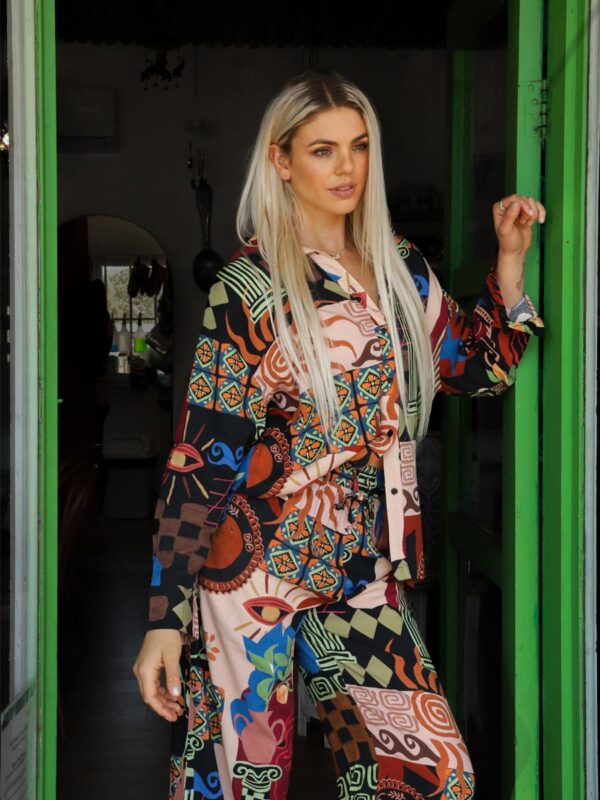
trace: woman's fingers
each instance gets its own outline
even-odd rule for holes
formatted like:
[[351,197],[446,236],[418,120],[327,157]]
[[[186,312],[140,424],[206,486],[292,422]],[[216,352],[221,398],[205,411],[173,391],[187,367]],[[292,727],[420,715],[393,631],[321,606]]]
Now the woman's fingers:
[[532,225],[537,220],[544,223],[546,216],[546,208],[532,196],[513,194],[503,198],[494,205],[494,211],[501,217],[508,215],[511,220],[521,225]]
[[542,204],[537,201],[533,196],[520,196],[519,200],[521,204],[520,211],[519,222],[524,225],[532,226],[536,220],[542,223],[545,219],[545,209]]
[[[133,671],[138,681],[140,692],[145,703],[157,714],[172,722],[183,713],[183,702],[179,672],[179,662],[182,644],[178,630],[153,630],[147,632],[139,654],[133,667]],[[161,673],[164,668],[166,679],[167,687],[161,686]],[[170,690],[174,687],[179,687],[179,692],[175,696]]]
[[176,651],[174,648],[168,648],[162,652],[163,656],[167,689],[173,697],[181,694],[181,683],[179,675],[179,667],[180,649]]
[[503,228],[512,227],[512,224],[517,224],[522,225],[527,224],[532,217],[530,216],[528,206],[524,207],[523,201],[519,199],[509,200],[507,199],[502,201],[505,208],[503,223],[504,223]]
[[141,667],[139,676],[142,697],[145,703],[156,713],[169,721],[175,721],[178,715],[177,711],[181,707],[176,698],[168,694],[167,690],[160,683],[160,676],[161,666],[156,667]]
[[532,220],[532,225],[536,218],[542,224],[545,220],[546,214],[546,210],[544,206],[538,201],[534,197],[529,197],[530,202],[535,210],[535,214]]
[[171,695],[165,687],[159,686],[158,693],[161,698],[170,711],[174,711],[179,716],[181,716],[183,712],[183,699],[182,695],[175,697]]
[[519,195],[511,203],[510,207],[513,215],[521,225],[527,225],[534,217],[534,208],[531,204],[529,198]]
[[516,194],[512,194],[501,199],[501,200],[494,204],[493,209],[498,213],[500,217],[506,216],[508,214],[513,218],[517,212],[521,212],[523,203],[522,197]]

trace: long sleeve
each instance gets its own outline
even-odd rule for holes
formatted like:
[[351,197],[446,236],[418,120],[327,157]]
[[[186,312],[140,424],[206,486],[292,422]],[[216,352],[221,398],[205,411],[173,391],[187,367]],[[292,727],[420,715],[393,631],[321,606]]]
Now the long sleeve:
[[154,515],[156,527],[153,536],[153,566],[149,594],[149,611],[147,629],[168,628],[191,634],[192,613],[190,600],[197,573],[207,557],[211,534],[224,516],[228,500],[245,474],[245,456],[264,426],[266,406],[257,371],[261,361],[260,342],[250,308],[244,298],[245,288],[235,275],[226,283],[221,278],[212,285],[204,312],[188,382],[187,395],[182,406],[174,441],[165,466]]
[[513,308],[507,309],[495,275],[495,263],[485,279],[481,293],[471,313],[467,314],[450,294],[445,291],[425,258],[420,254],[426,266],[427,279],[423,273],[419,286],[427,283],[426,304],[426,316],[429,326],[436,379],[436,390],[446,394],[465,394],[475,396],[494,396],[505,392],[515,381],[517,367],[523,355],[531,335],[542,337],[544,333],[544,324],[527,294]]
[[493,269],[487,274],[481,294],[469,316],[439,284],[431,268],[432,281],[430,291],[441,292],[440,317],[431,343],[439,357],[437,363],[439,378],[438,390],[448,394],[467,394],[482,397],[504,393],[515,381],[517,367],[524,353],[531,335],[542,336],[544,332],[544,325],[527,294],[522,298],[529,307],[529,317],[525,319],[526,314],[519,314],[517,318],[522,321],[513,321],[509,316]]

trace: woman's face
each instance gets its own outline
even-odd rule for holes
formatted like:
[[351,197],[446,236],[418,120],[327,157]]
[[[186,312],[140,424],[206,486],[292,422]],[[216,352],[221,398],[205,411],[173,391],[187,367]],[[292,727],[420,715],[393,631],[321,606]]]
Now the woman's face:
[[[292,140],[290,158],[283,153],[277,145],[270,145],[269,153],[282,179],[289,181],[303,209],[313,216],[315,212],[346,215],[356,208],[364,192],[368,171],[368,136],[362,115],[353,108],[342,107],[321,112],[300,128]],[[349,187],[349,190],[335,190],[339,187]]]

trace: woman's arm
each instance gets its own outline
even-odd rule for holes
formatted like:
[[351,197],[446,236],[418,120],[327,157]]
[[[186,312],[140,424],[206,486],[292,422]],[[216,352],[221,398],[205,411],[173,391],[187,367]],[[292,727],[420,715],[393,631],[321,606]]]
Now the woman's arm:
[[424,256],[414,244],[396,237],[397,244],[410,269],[424,304],[431,341],[437,390],[449,394],[465,394],[477,396],[493,396],[504,392],[514,383],[516,370],[531,335],[543,337],[544,324],[528,295],[523,293],[525,255],[531,244],[532,227],[536,220],[545,221],[546,209],[532,197],[513,194],[492,206],[494,226],[499,245],[498,253],[484,282],[482,290],[471,313],[467,314],[450,294],[444,290]]
[[153,569],[149,592],[149,610],[147,630],[172,628],[191,635],[192,612],[190,599],[196,576],[207,555],[212,531],[218,526],[224,515],[227,503],[244,473],[245,455],[264,425],[266,409],[262,391],[255,378],[261,359],[260,342],[250,309],[242,295],[244,289],[238,280],[226,281],[220,278],[211,288],[206,306],[190,372],[187,394],[182,406],[175,439],[165,467],[155,512],[157,527],[153,535]]
[[514,307],[523,295],[525,256],[531,245],[533,224],[537,221],[544,224],[546,217],[546,208],[531,196],[513,194],[493,204],[492,209],[493,223],[498,242],[498,254],[496,260],[496,274],[497,282],[507,305]]
[[433,358],[436,390],[448,394],[464,394],[478,396],[494,396],[504,392],[514,383],[516,369],[532,334],[540,337],[544,335],[544,325],[528,295],[524,294],[514,307],[508,309],[496,278],[495,261],[484,281],[481,293],[470,314],[444,289],[424,256],[415,244],[396,234],[397,246],[411,273],[424,305]]
[[429,279],[426,316],[430,322],[430,333],[436,379],[436,390],[448,394],[465,394],[475,396],[493,396],[503,393],[514,383],[516,370],[532,334],[541,337],[544,333],[544,325],[528,295],[524,295],[509,314],[496,277],[495,263],[485,279],[481,293],[471,313],[467,314],[450,294],[444,290],[426,260]]
[[[220,278],[212,285],[204,312],[189,379],[187,394],[182,406],[174,442],[165,467],[155,512],[156,528],[153,537],[153,566],[149,592],[149,611],[145,637],[133,667],[143,700],[159,715],[172,723],[184,712],[179,664],[184,634],[191,637],[193,620],[191,598],[197,573],[207,555],[211,534],[224,515],[228,500],[244,471],[244,456],[264,425],[266,410],[263,394],[256,379],[267,327],[261,324],[262,339],[257,333],[251,310],[245,299],[247,281],[230,263],[219,271]],[[161,686],[161,675],[164,670],[166,686]]]

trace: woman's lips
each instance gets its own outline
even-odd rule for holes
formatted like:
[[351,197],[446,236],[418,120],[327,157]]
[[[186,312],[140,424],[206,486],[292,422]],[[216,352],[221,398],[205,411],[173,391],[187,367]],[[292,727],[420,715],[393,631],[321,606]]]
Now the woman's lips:
[[356,185],[352,185],[348,188],[340,189],[336,188],[330,189],[330,191],[340,197],[345,198],[352,196],[356,188]]

